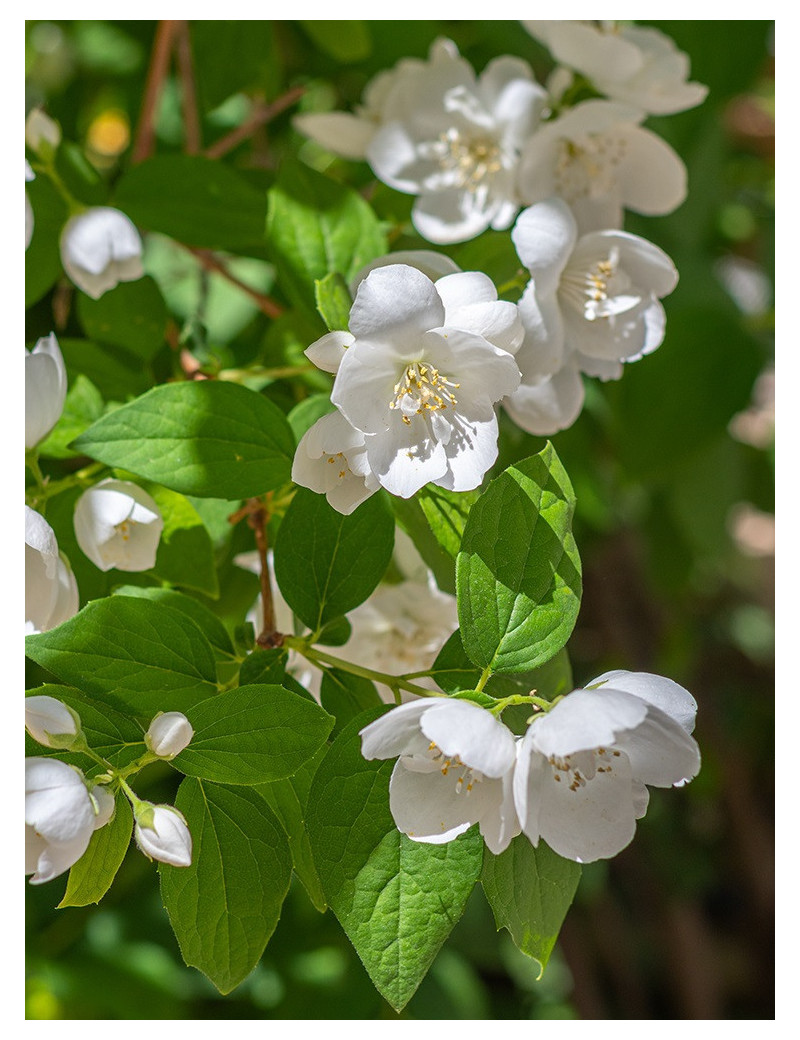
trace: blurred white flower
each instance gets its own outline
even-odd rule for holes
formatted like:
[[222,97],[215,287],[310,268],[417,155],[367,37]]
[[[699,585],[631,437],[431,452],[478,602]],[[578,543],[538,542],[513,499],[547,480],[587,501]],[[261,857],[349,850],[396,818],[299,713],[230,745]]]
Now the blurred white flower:
[[26,592],[26,634],[48,631],[75,615],[80,607],[76,582],[68,562],[59,552],[56,537],[51,527],[41,515],[26,505],[25,510],[26,539],[25,562]]
[[[25,245],[26,251],[29,246],[32,239],[34,228],[34,215],[32,205],[26,189],[25,196]],[[35,179],[35,175],[27,159],[25,165],[25,179],[27,183]]]
[[87,489],[76,502],[74,514],[74,528],[78,545],[88,558],[103,572],[113,568],[131,572],[148,570],[154,566],[163,526],[162,516],[154,500],[149,494],[132,482],[108,478]]
[[321,417],[303,436],[298,444],[292,467],[292,480],[299,485],[325,495],[330,505],[340,513],[348,515],[380,487],[380,482],[370,470],[366,452],[364,434],[356,430],[338,411]]
[[194,731],[187,717],[181,712],[174,711],[159,714],[152,720],[145,737],[145,743],[150,751],[160,757],[168,760],[173,758],[185,749],[191,741],[194,735]]
[[546,434],[569,425],[579,413],[584,396],[579,372],[605,379],[620,378],[623,362],[636,360],[658,348],[664,338],[666,317],[659,299],[674,290],[678,276],[672,261],[661,249],[639,237],[619,230],[594,231],[579,237],[574,216],[564,200],[553,198],[522,211],[511,234],[518,254],[532,276],[518,305],[526,335],[516,355],[522,376],[520,387],[503,404],[519,426],[533,433]]
[[61,141],[62,137],[61,129],[58,123],[46,114],[42,109],[37,107],[32,109],[26,118],[25,127],[25,142],[28,148],[45,158],[51,158]]
[[57,699],[46,695],[32,695],[25,698],[25,727],[33,739],[45,746],[53,748],[66,748],[75,743],[74,739],[81,730],[79,714]]
[[55,333],[51,334],[38,340],[32,351],[26,351],[25,364],[25,449],[34,448],[55,426],[62,413],[67,390],[67,376],[64,362]]
[[432,45],[428,61],[403,63],[371,89],[368,111],[348,119],[342,113],[299,117],[297,125],[333,151],[353,157],[365,154],[375,174],[385,183],[402,192],[418,196],[411,213],[414,226],[423,237],[434,243],[452,243],[472,238],[488,228],[507,229],[519,207],[515,179],[521,147],[538,123],[547,94],[534,80],[529,66],[519,58],[506,56],[493,59],[479,77],[450,40],[438,39]]
[[25,759],[25,817],[26,829],[25,874],[33,874],[30,884],[41,884],[51,880],[70,868],[85,852],[94,831],[109,821],[114,811],[114,797],[102,787],[96,786],[90,791],[82,771],[53,758],[42,757]]
[[[476,488],[497,457],[497,422],[494,403],[513,391],[519,381],[519,371],[511,353],[498,347],[475,328],[517,343],[519,326],[515,310],[509,322],[507,305],[496,300],[496,292],[486,276],[473,273],[446,276],[436,285],[421,272],[404,264],[375,268],[359,286],[349,321],[352,342],[344,347],[330,399],[354,428],[364,434],[369,469],[389,492],[407,498],[429,481],[456,491]],[[437,286],[451,279],[463,279],[473,286],[490,287],[495,299],[465,320],[470,329],[449,324],[445,309],[446,288],[440,293]]]
[[557,61],[585,75],[601,93],[613,99],[634,105],[651,114],[671,114],[695,107],[705,99],[709,89],[702,84],[687,81],[690,72],[688,55],[678,50],[672,39],[657,29],[606,21],[592,22],[554,20],[521,22],[531,34],[545,44]]
[[62,231],[60,243],[62,265],[66,273],[76,286],[96,300],[121,282],[137,280],[143,276],[142,255],[142,241],[135,226],[125,214],[111,207],[94,207],[70,218]]
[[192,850],[192,838],[185,819],[181,813],[173,806],[141,802],[135,808],[135,819],[134,836],[140,850],[151,860],[157,860],[178,867],[191,866]]
[[486,710],[466,700],[434,697],[419,699],[394,708],[360,731],[364,759],[387,759],[399,756],[390,781],[390,809],[397,828],[416,841],[439,844],[451,841],[477,822],[489,850],[499,855],[520,830],[512,793],[513,770],[516,758],[515,739],[510,730]]
[[522,830],[535,847],[542,837],[557,854],[582,863],[617,855],[633,839],[637,819],[646,813],[649,797],[646,785],[661,787],[680,786],[698,774],[701,756],[696,742],[691,736],[697,705],[690,693],[671,680],[651,674],[616,671],[599,676],[584,689],[573,691],[530,725],[518,748],[518,757],[513,782],[514,799]]
[[662,138],[640,125],[645,113],[633,107],[603,100],[590,100],[577,105],[553,121],[542,124],[528,141],[521,158],[519,177],[520,196],[526,205],[557,196],[568,202],[581,232],[622,227],[624,208],[646,215],[669,214],[684,201],[686,194],[687,170],[681,158]]

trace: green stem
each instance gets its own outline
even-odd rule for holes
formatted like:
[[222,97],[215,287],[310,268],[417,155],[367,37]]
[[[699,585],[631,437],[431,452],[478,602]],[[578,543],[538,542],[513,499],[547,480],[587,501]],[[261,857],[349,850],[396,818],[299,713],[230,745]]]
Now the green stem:
[[73,216],[90,208],[77,200],[71,193],[56,170],[54,164],[50,162],[41,161],[32,163],[31,165],[35,172],[45,174],[50,180],[67,205],[70,216]]
[[491,665],[487,665],[484,669],[478,682],[476,685],[475,690],[479,692],[483,690],[492,673],[492,669]]
[[287,636],[283,645],[295,650],[312,663],[317,665],[324,664],[337,668],[350,674],[356,675],[388,686],[395,691],[395,698],[399,700],[399,690],[405,690],[421,696],[443,696],[441,694],[407,681],[404,677],[391,675],[355,664],[339,658],[310,646],[303,638]]
[[313,371],[319,371],[312,365],[299,365],[297,366],[285,366],[270,368],[256,366],[244,369],[222,369],[216,374],[216,378],[221,381],[242,382],[249,378],[266,378],[277,380],[307,374]]
[[51,482],[43,478],[37,462],[34,469],[28,456],[26,456],[26,462],[37,481],[37,487],[34,493],[26,496],[29,505],[34,506],[38,503],[49,499],[62,492],[78,486],[88,486],[94,482],[94,476],[104,468],[104,463],[96,462],[60,480]]

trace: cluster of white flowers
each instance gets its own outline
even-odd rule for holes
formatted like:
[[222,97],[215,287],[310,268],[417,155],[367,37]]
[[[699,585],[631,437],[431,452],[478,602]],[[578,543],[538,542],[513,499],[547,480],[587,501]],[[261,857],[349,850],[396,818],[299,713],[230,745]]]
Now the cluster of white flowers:
[[[380,181],[415,197],[411,220],[418,234],[437,245],[462,242],[486,231],[512,228],[512,240],[531,278],[517,305],[518,323],[485,274],[461,272],[442,254],[397,253],[369,266],[351,287],[355,297],[348,330],[329,333],[306,351],[319,367],[337,374],[331,398],[338,411],[322,419],[300,443],[292,479],[325,495],[333,507],[347,514],[379,487],[406,498],[428,481],[458,491],[477,486],[496,457],[496,406],[501,403],[519,427],[544,436],[572,425],[584,405],[583,376],[619,379],[624,365],[658,348],[665,335],[665,316],[659,300],[674,290],[678,275],[670,259],[653,244],[621,230],[626,209],[650,216],[672,212],[686,197],[686,165],[666,142],[641,125],[650,113],[674,113],[701,103],[707,88],[688,82],[688,58],[659,30],[615,24],[553,21],[523,23],[550,51],[557,64],[545,89],[522,59],[506,56],[492,60],[478,76],[450,40],[435,40],[427,60],[405,59],[369,83],[358,112],[301,113],[295,126],[330,151],[352,159],[366,159]],[[567,106],[566,90],[579,93],[582,82],[601,95]],[[476,335],[494,347],[494,353],[478,346]]]
[[587,688],[573,691],[531,722],[524,737],[515,736],[493,713],[465,699],[423,698],[394,708],[360,731],[365,759],[398,758],[390,780],[390,809],[398,829],[416,841],[438,844],[450,841],[476,823],[490,851],[499,855],[521,831],[536,847],[541,839],[563,857],[584,863],[614,856],[632,841],[637,820],[646,813],[649,795],[646,785],[661,787],[680,786],[695,777],[700,767],[700,753],[692,734],[697,706],[692,695],[671,680],[647,673],[616,671],[599,676]]
[[[115,799],[107,784],[108,776],[96,782],[88,779],[81,769],[53,757],[32,757],[25,760],[25,821],[26,825],[25,874],[32,874],[31,884],[41,884],[53,879],[72,867],[85,853],[94,832],[111,821],[115,812]],[[132,797],[134,813],[134,836],[139,847],[148,857],[176,866],[190,866],[192,851],[191,835],[183,815],[174,806],[153,804]],[[30,736],[45,747],[78,751],[87,747],[78,713],[57,699],[46,695],[27,696],[25,703],[25,726]],[[192,740],[193,730],[187,718],[177,711],[155,716],[145,736],[145,744],[150,754],[168,760],[181,752]]]

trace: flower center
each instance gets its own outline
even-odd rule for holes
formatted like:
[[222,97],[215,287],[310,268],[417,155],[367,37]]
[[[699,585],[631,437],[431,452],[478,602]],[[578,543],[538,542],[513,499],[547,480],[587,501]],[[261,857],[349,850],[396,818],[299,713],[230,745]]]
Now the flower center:
[[333,467],[330,471],[326,470],[326,489],[329,490],[345,477],[350,470],[349,465],[345,456],[341,451],[333,454],[323,453],[329,466]]
[[431,759],[439,765],[442,775],[446,777],[452,771],[458,773],[455,785],[456,794],[460,794],[464,790],[468,796],[473,789],[474,785],[484,779],[483,774],[473,769],[462,762],[459,756],[447,757],[435,742],[431,742],[428,749]]
[[114,526],[116,530],[124,542],[126,542],[130,540],[132,529],[136,524],[136,521],[129,518]]
[[579,142],[572,139],[559,140],[554,174],[556,193],[570,203],[586,198],[594,199],[602,197],[612,192],[619,168],[624,162],[627,152],[627,143],[623,137],[610,134],[598,135],[587,135]]
[[594,321],[600,318],[608,318],[627,310],[638,303],[641,298],[633,289],[629,275],[619,267],[619,249],[612,248],[607,258],[597,260],[590,264],[568,264],[561,276],[558,294],[587,320]]
[[410,425],[412,416],[436,412],[456,405],[457,399],[452,391],[459,388],[460,384],[451,381],[430,364],[418,360],[406,366],[403,376],[394,386],[394,397],[389,404],[390,409],[399,409],[402,413],[402,420],[406,425]]
[[552,774],[554,782],[566,784],[569,790],[574,792],[583,787],[598,774],[609,773],[613,771],[614,759],[620,757],[621,752],[600,747],[594,750],[584,751],[562,757],[554,755],[548,756],[548,761],[552,769]]
[[492,138],[484,135],[472,135],[463,133],[454,126],[439,135],[438,140],[432,142],[429,149],[430,157],[437,159],[440,170],[453,176],[454,186],[474,192],[486,180],[503,169],[502,150]]

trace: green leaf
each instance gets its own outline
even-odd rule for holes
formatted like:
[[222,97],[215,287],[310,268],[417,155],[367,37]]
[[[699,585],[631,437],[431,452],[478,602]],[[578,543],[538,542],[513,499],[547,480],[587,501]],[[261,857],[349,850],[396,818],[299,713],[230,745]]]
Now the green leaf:
[[126,797],[118,792],[116,799],[115,815],[111,821],[94,832],[86,852],[70,869],[65,895],[59,904],[59,908],[71,906],[84,906],[98,903],[109,889],[124,858],[130,843],[133,824],[132,812]]
[[418,495],[419,503],[434,536],[439,545],[455,560],[461,547],[461,542],[469,511],[480,496],[480,491],[462,492],[455,492],[429,484]]
[[67,393],[62,414],[53,430],[38,446],[39,454],[46,457],[57,458],[73,458],[77,453],[67,446],[94,422],[102,416],[104,409],[104,403],[102,395],[95,385],[83,374],[77,373]]
[[257,648],[242,661],[239,679],[241,685],[258,684],[281,684],[286,673],[286,664],[288,651],[281,649],[265,649]]
[[392,496],[391,503],[398,523],[411,539],[425,562],[434,575],[437,585],[443,591],[454,595],[456,590],[454,558],[444,549],[434,534],[417,496],[407,499]]
[[315,282],[323,280],[330,273],[339,273],[347,283],[366,263],[388,252],[387,240],[378,220],[369,205],[356,191],[325,176],[296,161],[285,161],[276,184],[269,192],[267,225],[269,245],[280,274],[280,282],[294,302],[316,313]]
[[372,48],[371,38],[368,24],[361,20],[348,20],[326,21],[305,20],[300,23],[313,41],[322,51],[341,62],[348,63],[361,61],[370,55]]
[[213,649],[226,656],[232,656],[234,652],[230,637],[222,622],[210,610],[197,600],[176,590],[159,587],[148,587],[125,585],[114,589],[114,595],[142,598],[158,602],[166,606],[183,613],[195,623],[208,640]]
[[556,855],[543,841],[535,849],[525,835],[518,835],[504,852],[497,857],[486,850],[481,882],[494,915],[497,928],[506,927],[520,950],[538,961],[541,967],[540,976],[547,964],[565,916],[573,900],[581,875],[581,865]]
[[264,396],[232,383],[205,380],[161,385],[102,418],[78,438],[73,447],[108,465],[117,466],[183,494],[205,497],[237,499],[260,495],[288,481],[295,442],[283,413]]
[[277,534],[274,557],[276,578],[282,594],[295,614],[315,633],[330,621],[351,610],[365,600],[376,587],[389,564],[394,544],[394,521],[382,498],[376,494],[346,517],[329,506],[324,496],[299,487],[286,513]]
[[215,598],[220,594],[214,552],[210,536],[196,510],[184,496],[163,487],[149,485],[146,489],[153,497],[162,514],[164,525],[152,573],[160,579],[170,584],[199,591]]
[[78,317],[89,339],[124,348],[146,362],[150,361],[164,344],[164,333],[168,315],[165,303],[158,288],[152,278],[146,276],[135,281],[122,283],[95,300],[84,294],[79,294],[77,300]]
[[99,701],[148,720],[158,711],[184,710],[217,692],[215,660],[210,644],[194,622],[181,613],[159,603],[137,598],[114,596],[87,604],[76,616],[51,631],[26,636],[26,655],[62,681],[77,687]]
[[323,746],[333,726],[334,719],[317,704],[277,685],[249,685],[221,693],[188,709],[186,714],[195,731],[190,745],[170,762],[175,768],[186,774],[221,783],[238,784],[258,784],[281,779],[294,773]]
[[481,869],[483,842],[475,829],[444,846],[415,842],[397,831],[388,806],[388,785],[394,762],[364,761],[360,749],[359,729],[382,713],[374,710],[353,719],[337,737],[313,778],[308,801],[307,825],[316,867],[327,899],[379,991],[397,1011],[403,1008],[418,987],[442,944],[459,918]]
[[258,20],[212,20],[192,19],[191,40],[199,95],[204,111],[214,109],[232,95],[241,91],[248,94],[263,93],[269,100],[278,88],[274,84],[280,73],[280,57],[276,52],[273,39],[273,22]]
[[61,230],[68,217],[67,205],[48,176],[39,171],[33,181],[26,183],[26,189],[34,214],[34,227],[31,242],[25,254],[25,307],[30,307],[44,296],[62,274],[59,244]]
[[247,787],[229,787],[187,777],[180,786],[175,805],[187,821],[193,842],[192,863],[188,868],[159,864],[162,897],[186,964],[199,968],[224,995],[245,979],[261,956],[277,924],[291,877],[292,861],[285,833],[262,797]]
[[340,273],[332,272],[320,280],[315,281],[315,296],[317,309],[325,322],[329,330],[346,330],[348,327],[350,310],[352,305],[352,298],[346,282]]
[[307,801],[312,779],[325,753],[324,747],[316,755],[301,766],[293,775],[281,780],[259,786],[254,789],[265,799],[284,827],[289,843],[294,868],[315,907],[322,913],[328,908],[313,858],[305,822]]
[[228,165],[205,157],[173,154],[156,156],[129,168],[117,184],[114,204],[124,211],[135,223],[151,231],[160,232],[189,246],[217,249],[235,249],[263,244],[266,209],[265,198]]
[[546,662],[564,646],[574,626],[579,609],[581,590],[580,560],[570,528],[575,501],[570,481],[550,442],[541,452],[508,468],[490,484],[470,511],[456,564],[458,608],[463,645],[474,664],[495,671],[526,672]]
[[373,682],[362,677],[334,668],[323,671],[320,693],[320,701],[323,707],[335,717],[336,723],[332,732],[335,737],[349,721],[367,709],[381,706],[383,702]]
[[311,395],[300,402],[290,411],[287,418],[298,443],[301,438],[319,418],[334,411],[335,407],[330,400],[330,393],[321,393]]
[[84,339],[59,338],[59,343],[69,374],[84,374],[100,391],[107,401],[124,401],[147,390],[153,381],[143,368],[141,359],[119,347],[112,348]]

